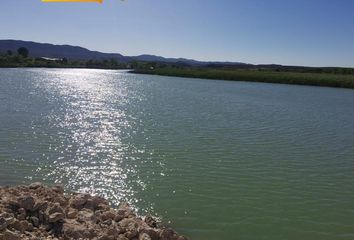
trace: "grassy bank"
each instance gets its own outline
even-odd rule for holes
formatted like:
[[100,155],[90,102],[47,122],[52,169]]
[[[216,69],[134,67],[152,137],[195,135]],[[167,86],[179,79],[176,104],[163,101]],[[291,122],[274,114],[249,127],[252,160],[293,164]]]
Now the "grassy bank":
[[186,77],[193,78],[217,79],[222,80],[243,81],[272,83],[293,84],[301,85],[324,86],[346,88],[354,88],[354,75],[348,74],[322,73],[291,72],[287,71],[287,72],[268,70],[244,69],[219,69],[197,68],[157,68],[155,69],[138,69],[133,71],[134,73],[149,74],[168,76]]

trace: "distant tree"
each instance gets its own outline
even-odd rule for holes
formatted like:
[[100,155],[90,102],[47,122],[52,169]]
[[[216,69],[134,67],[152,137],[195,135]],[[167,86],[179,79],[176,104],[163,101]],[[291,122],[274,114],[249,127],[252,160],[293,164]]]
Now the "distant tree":
[[63,65],[64,64],[67,64],[68,63],[68,59],[64,57],[62,60]]
[[13,54],[14,53],[10,50],[7,50],[7,55],[12,56]]
[[133,69],[137,69],[139,67],[139,63],[137,61],[134,61],[130,62],[130,67]]
[[116,59],[112,58],[110,60],[110,67],[117,67],[118,65],[118,63]]
[[27,58],[29,54],[29,53],[28,49],[24,47],[20,47],[17,51],[19,55],[20,55],[25,58]]
[[94,65],[94,61],[91,59],[87,61],[86,64],[87,67],[92,67]]

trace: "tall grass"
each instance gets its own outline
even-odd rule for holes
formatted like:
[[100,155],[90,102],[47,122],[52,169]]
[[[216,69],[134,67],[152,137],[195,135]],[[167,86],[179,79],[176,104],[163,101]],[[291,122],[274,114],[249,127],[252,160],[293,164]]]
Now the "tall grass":
[[262,82],[271,83],[294,84],[302,85],[325,86],[347,88],[354,88],[354,75],[349,75],[326,73],[311,73],[289,72],[266,71],[250,70],[227,70],[213,69],[191,68],[158,68],[157,69],[149,70],[145,69],[135,70],[132,72],[138,73],[162,75],[169,76],[173,76],[195,78],[215,79],[239,81]]

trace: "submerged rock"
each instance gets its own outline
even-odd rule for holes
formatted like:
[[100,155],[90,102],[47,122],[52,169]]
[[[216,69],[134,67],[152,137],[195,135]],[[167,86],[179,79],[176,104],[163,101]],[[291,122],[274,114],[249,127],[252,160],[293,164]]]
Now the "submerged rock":
[[19,240],[50,239],[62,240],[81,239],[104,240],[184,240],[188,239],[178,234],[170,228],[160,228],[156,220],[151,215],[144,218],[140,218],[127,203],[123,203],[116,209],[110,207],[107,200],[103,198],[86,194],[77,194],[65,195],[63,187],[59,185],[50,188],[45,186],[41,183],[33,183],[28,186],[8,187],[0,187],[0,240]]

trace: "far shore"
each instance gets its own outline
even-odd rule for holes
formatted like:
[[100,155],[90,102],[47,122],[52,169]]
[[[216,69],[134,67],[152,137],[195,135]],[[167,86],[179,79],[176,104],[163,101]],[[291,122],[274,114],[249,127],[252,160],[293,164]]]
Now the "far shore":
[[158,68],[154,69],[140,69],[132,70],[131,73],[180,77],[192,78],[211,79],[218,80],[239,81],[273,83],[286,84],[303,85],[329,87],[354,89],[354,75],[350,74],[320,73],[299,72],[266,70],[240,69],[219,69],[197,68]]
[[110,66],[88,66],[83,64],[73,65],[56,64],[48,63],[49,64],[27,65],[18,65],[0,66],[0,69],[11,68],[24,68],[73,69],[90,69],[113,70],[124,70],[129,71],[129,73],[154,75],[189,78],[211,79],[215,80],[238,81],[270,83],[286,84],[299,85],[316,86],[354,89],[354,74],[326,73],[297,72],[289,71],[262,70],[246,69],[224,69],[202,68],[180,68],[176,67],[156,68],[132,68],[124,65]]

